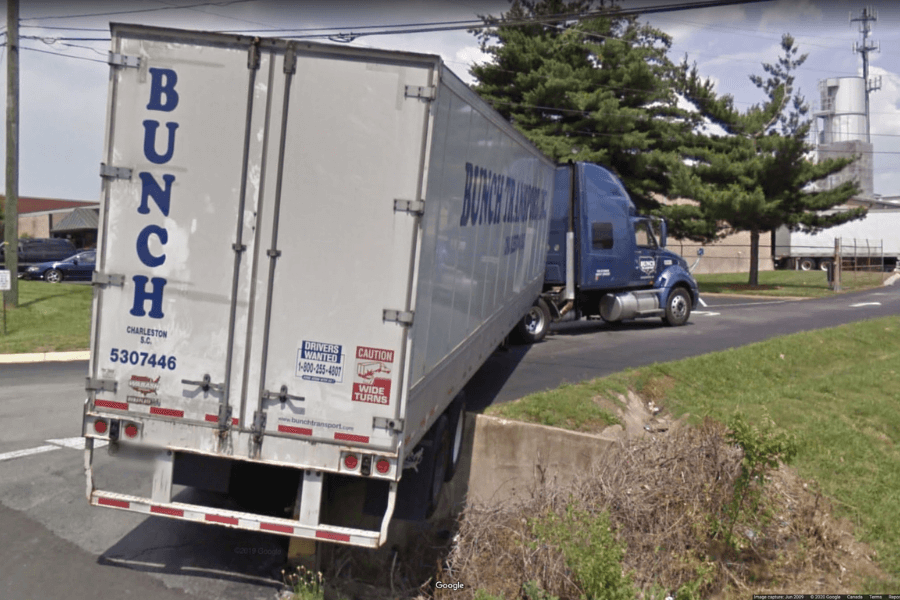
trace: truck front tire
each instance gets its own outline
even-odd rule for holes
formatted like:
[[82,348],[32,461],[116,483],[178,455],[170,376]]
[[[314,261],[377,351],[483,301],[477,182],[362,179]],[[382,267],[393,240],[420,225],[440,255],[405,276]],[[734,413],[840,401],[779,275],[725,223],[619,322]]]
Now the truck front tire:
[[544,300],[539,298],[533,305],[518,324],[515,331],[517,341],[527,344],[531,344],[539,342],[545,338],[548,331],[551,317],[549,308]]
[[669,295],[666,304],[664,321],[671,326],[680,326],[685,324],[688,320],[690,316],[692,303],[690,295],[687,290],[682,287],[676,287]]

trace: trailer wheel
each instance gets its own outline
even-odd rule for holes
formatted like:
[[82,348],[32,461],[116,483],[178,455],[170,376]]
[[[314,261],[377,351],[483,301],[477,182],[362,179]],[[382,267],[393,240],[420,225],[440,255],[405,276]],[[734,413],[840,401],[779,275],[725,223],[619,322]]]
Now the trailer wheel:
[[538,298],[516,327],[516,337],[521,343],[531,344],[539,342],[544,339],[549,328],[550,320],[550,311],[544,299]]
[[434,425],[434,434],[431,442],[435,444],[433,452],[432,476],[427,496],[426,518],[430,518],[434,513],[439,503],[441,493],[445,479],[451,445],[450,434],[447,425],[448,421],[446,416],[442,415]]
[[818,267],[821,271],[825,271],[827,272],[831,265],[833,260],[829,258],[824,259],[820,259],[818,262]]
[[665,316],[664,321],[671,326],[679,326],[683,325],[688,321],[691,311],[691,298],[687,290],[682,287],[676,287],[670,294],[666,303]]
[[815,259],[807,257],[799,259],[799,269],[803,271],[809,271],[815,269],[816,265]]
[[448,456],[447,466],[444,481],[448,482],[452,480],[458,468],[461,456],[465,424],[465,414],[466,410],[465,401],[462,391],[459,396],[455,399],[447,413],[449,418],[451,444]]

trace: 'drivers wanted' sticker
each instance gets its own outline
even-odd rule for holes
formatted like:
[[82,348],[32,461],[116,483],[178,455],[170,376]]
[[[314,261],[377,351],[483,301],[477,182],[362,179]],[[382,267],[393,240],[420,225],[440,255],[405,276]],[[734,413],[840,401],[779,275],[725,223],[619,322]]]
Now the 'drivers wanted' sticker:
[[388,405],[390,401],[391,375],[394,359],[394,352],[389,350],[358,346],[356,350],[356,370],[354,378],[352,401]]

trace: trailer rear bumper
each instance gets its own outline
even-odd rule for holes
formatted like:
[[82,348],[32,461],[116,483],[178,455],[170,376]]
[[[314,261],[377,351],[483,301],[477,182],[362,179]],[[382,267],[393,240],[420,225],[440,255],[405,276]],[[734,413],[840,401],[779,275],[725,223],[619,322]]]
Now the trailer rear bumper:
[[95,489],[92,464],[93,460],[93,439],[86,438],[85,465],[87,499],[92,506],[111,508],[174,519],[247,530],[371,548],[377,548],[386,543],[389,525],[395,509],[398,486],[397,482],[390,481],[386,508],[378,530],[359,529],[320,523],[323,492],[323,472],[310,469],[304,470],[296,500],[293,519],[281,518],[263,514],[172,501],[172,479],[173,465],[172,452],[161,450],[154,462],[151,498]]

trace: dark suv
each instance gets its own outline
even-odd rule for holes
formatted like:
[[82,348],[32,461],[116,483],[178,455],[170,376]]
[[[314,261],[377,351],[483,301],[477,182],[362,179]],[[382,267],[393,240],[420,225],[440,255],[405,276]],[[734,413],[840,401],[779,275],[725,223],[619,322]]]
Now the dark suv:
[[[70,240],[58,238],[35,238],[31,239],[20,239],[18,243],[18,268],[20,272],[32,265],[45,262],[62,260],[76,254],[76,248]],[[0,247],[0,262],[5,263],[5,253],[8,243]]]

